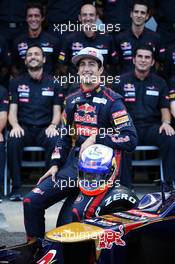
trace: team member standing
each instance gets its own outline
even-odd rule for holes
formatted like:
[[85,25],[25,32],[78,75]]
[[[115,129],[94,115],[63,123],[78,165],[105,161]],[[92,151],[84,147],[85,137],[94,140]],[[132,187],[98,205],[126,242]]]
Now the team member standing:
[[[155,145],[159,147],[163,163],[164,178],[169,189],[172,182],[175,178],[175,164],[174,160],[175,146],[175,130],[170,126],[171,118],[169,108],[169,91],[166,82],[158,76],[150,72],[151,68],[154,64],[154,54],[152,48],[148,45],[142,45],[137,48],[133,61],[135,66],[135,70],[129,73],[122,75],[120,82],[116,88],[116,91],[123,95],[128,111],[132,118],[138,133],[139,143],[141,145]],[[124,174],[125,178],[128,170]]]
[[103,54],[104,60],[104,67],[106,71],[109,67],[109,65],[113,65],[117,63],[117,55],[115,50],[113,41],[112,37],[104,32],[100,33],[95,26],[97,18],[97,13],[96,8],[90,4],[86,4],[81,7],[79,18],[80,23],[81,21],[81,27],[79,27],[80,30],[69,35],[63,39],[63,44],[60,52],[59,61],[61,65],[62,72],[69,72],[72,74],[76,74],[77,70],[71,61],[72,57],[78,53],[82,49],[86,47],[92,47],[100,49],[101,53]]
[[157,63],[158,62],[163,59],[162,58],[164,50],[161,46],[160,37],[158,34],[151,30],[146,28],[145,24],[149,17],[149,12],[150,8],[148,2],[144,0],[136,0],[132,6],[131,12],[130,15],[132,20],[132,24],[130,28],[124,32],[118,34],[115,38],[116,49],[118,52],[119,59],[120,65],[120,73],[124,73],[133,69],[134,68],[133,61],[133,53],[136,47],[142,44],[147,44],[151,45],[155,53],[155,58]]
[[12,52],[11,51],[12,61],[12,73],[15,77],[26,70],[25,63],[25,57],[28,46],[33,45],[40,45],[45,53],[46,58],[46,62],[44,66],[44,71],[50,74],[54,74],[57,70],[57,63],[60,46],[59,38],[55,38],[50,34],[44,31],[43,32],[42,24],[44,20],[44,10],[42,6],[38,3],[32,3],[27,6],[26,15],[27,28],[27,32],[21,35],[17,36],[13,43]]
[[11,79],[10,88],[11,98],[9,114],[9,122],[12,128],[8,140],[8,156],[10,177],[12,178],[12,192],[10,195],[10,200],[14,201],[23,199],[20,193],[21,180],[20,182],[20,170],[21,156],[23,147],[31,145],[42,146],[45,148],[46,158],[46,167],[48,168],[52,151],[55,145],[57,133],[56,128],[60,121],[62,100],[63,100],[63,95],[59,88],[54,83],[53,77],[43,72],[43,66],[46,59],[41,47],[37,46],[30,46],[27,51],[25,62],[27,69],[27,73],[15,79]]
[[[5,158],[6,157],[5,150],[5,145],[4,132],[4,128],[6,127],[8,111],[8,106],[9,102],[8,99],[8,95],[7,91],[4,87],[0,86],[0,190],[3,183],[4,176]],[[2,202],[1,191],[0,193],[0,202]]]
[[[45,232],[44,214],[45,209],[64,198],[73,195],[77,189],[77,165],[79,153],[79,149],[81,148],[80,152],[92,145],[96,143],[102,144],[110,147],[113,149],[133,151],[137,143],[137,138],[135,129],[123,103],[122,98],[116,93],[100,84],[100,76],[103,70],[103,57],[98,49],[88,47],[81,50],[77,55],[73,57],[73,62],[78,68],[78,72],[80,76],[81,84],[77,92],[72,94],[67,97],[66,102],[65,109],[63,113],[63,128],[60,132],[60,136],[58,140],[54,151],[52,155],[51,166],[50,170],[41,178],[37,186],[28,194],[24,200],[24,210],[25,226],[28,237],[43,237]],[[68,221],[65,213],[62,224]],[[64,135],[61,136],[61,131],[64,131]],[[71,203],[69,206],[71,212]]]

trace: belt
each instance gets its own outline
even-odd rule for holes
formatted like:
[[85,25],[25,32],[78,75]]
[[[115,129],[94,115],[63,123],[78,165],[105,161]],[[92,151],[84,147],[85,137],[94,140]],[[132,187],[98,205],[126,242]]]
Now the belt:
[[10,28],[15,28],[24,26],[26,23],[24,22],[11,22],[1,21],[0,19],[0,24],[3,26]]

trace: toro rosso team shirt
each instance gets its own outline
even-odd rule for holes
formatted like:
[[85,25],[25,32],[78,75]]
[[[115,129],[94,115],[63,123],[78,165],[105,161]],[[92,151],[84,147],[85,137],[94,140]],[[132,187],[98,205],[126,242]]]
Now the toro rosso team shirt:
[[22,75],[18,78],[11,80],[10,85],[10,103],[17,104],[18,106],[18,120],[20,124],[40,126],[46,127],[45,126],[49,125],[52,119],[53,111],[53,105],[62,105],[63,99],[63,94],[60,88],[54,82],[53,77],[45,73],[41,79],[42,80],[36,80],[32,79],[28,73]]
[[56,39],[50,34],[46,32],[42,31],[38,37],[36,38],[31,38],[28,33],[25,33],[17,38],[15,40],[13,44],[12,53],[12,64],[15,65],[20,72],[24,72],[26,69],[24,61],[25,59],[26,52],[29,46],[32,45],[38,45],[43,49],[46,59],[46,61],[44,65],[44,71],[50,74],[54,74],[56,63],[57,65],[58,56],[60,48],[60,44],[58,40]]
[[157,33],[150,30],[146,28],[145,27],[141,35],[137,38],[133,33],[131,29],[121,33],[116,36],[115,39],[116,51],[117,49],[120,65],[120,69],[121,73],[125,73],[133,69],[134,68],[133,59],[133,53],[137,46],[144,45],[151,45],[155,53],[155,58],[157,61],[162,60],[164,55],[165,49],[161,46],[160,37]]
[[70,149],[72,145],[72,138],[74,141],[75,146],[79,146],[91,135],[95,133],[96,135],[96,144],[103,144],[115,149],[133,151],[137,144],[137,138],[136,131],[123,103],[122,97],[111,90],[101,85],[93,91],[89,92],[85,92],[81,89],[67,97],[64,111],[63,112],[63,121],[64,135],[61,135],[63,131],[60,131],[60,135],[54,151],[52,157],[51,165],[62,165],[65,161]]
[[150,125],[156,123],[161,123],[161,113],[160,109],[165,108],[169,108],[169,99],[168,88],[166,82],[160,77],[152,73],[151,73],[143,80],[138,79],[135,75],[135,71],[128,73],[121,76],[120,82],[115,88],[116,91],[121,94],[124,98],[125,103],[134,123],[135,126],[140,125]]

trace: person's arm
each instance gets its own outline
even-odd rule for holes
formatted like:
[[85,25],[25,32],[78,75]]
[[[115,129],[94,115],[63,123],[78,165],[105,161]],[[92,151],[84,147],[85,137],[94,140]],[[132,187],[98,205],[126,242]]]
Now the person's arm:
[[137,144],[137,134],[131,118],[127,112],[127,111],[121,99],[120,99],[113,101],[111,108],[109,112],[109,118],[111,125],[111,127],[106,129],[105,131],[100,131],[103,132],[96,135],[93,135],[86,139],[84,143],[81,146],[80,154],[81,153],[89,146],[96,143],[96,144],[100,144],[108,146],[114,149],[122,150],[127,151],[133,151],[135,148]]
[[57,127],[60,122],[61,116],[61,106],[59,105],[54,105],[53,108],[53,115],[52,120],[50,124],[47,128],[45,132],[46,132],[47,137],[52,137],[58,135]]
[[6,125],[7,121],[7,112],[5,111],[1,111],[0,114],[0,132],[1,134],[4,129]]
[[171,116],[170,112],[168,108],[164,108],[160,109],[161,111],[161,119],[162,123],[159,129],[159,131],[160,135],[163,131],[167,134],[166,135],[172,136],[173,135],[175,135],[175,131],[174,130],[171,126],[170,123],[171,125]]
[[52,166],[56,165],[55,166],[61,167],[65,162],[68,155],[70,149],[72,145],[72,139],[70,135],[69,128],[73,125],[71,125],[72,123],[70,119],[70,115],[71,115],[70,111],[71,111],[67,106],[67,102],[65,102],[65,107],[61,116],[61,124],[59,128],[58,129],[59,134],[56,145],[54,149],[52,154],[51,159],[50,165]]
[[8,118],[9,122],[12,127],[12,130],[10,132],[10,137],[20,137],[24,135],[24,131],[22,127],[19,125],[17,115],[18,109],[18,105],[13,103],[11,104],[10,105],[9,116]]
[[1,86],[0,89],[1,93],[0,102],[0,141],[2,142],[4,140],[3,135],[3,131],[7,123],[8,111],[8,109],[9,103],[7,90],[5,89]]
[[174,99],[171,103],[170,101],[170,107],[171,113],[174,119],[175,117],[175,102]]
[[60,86],[56,84],[54,84],[54,92],[53,105],[52,118],[50,123],[47,129],[46,130],[46,134],[48,137],[52,137],[58,135],[58,133],[57,128],[61,120],[61,114],[63,106],[64,98],[63,88]]
[[7,112],[5,111],[1,111],[0,114],[0,141],[1,143],[4,139],[2,131],[3,131],[6,125],[7,121]]

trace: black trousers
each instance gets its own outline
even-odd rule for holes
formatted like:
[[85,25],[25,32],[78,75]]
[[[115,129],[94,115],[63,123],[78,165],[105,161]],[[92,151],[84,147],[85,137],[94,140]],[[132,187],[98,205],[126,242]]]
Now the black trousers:
[[[170,183],[174,180],[175,180],[175,136],[167,136],[164,132],[160,134],[159,133],[160,124],[153,124],[155,125],[143,126],[136,126],[137,131],[139,140],[139,145],[154,145],[159,147],[160,149],[160,155],[162,159],[163,163],[163,170],[165,182]],[[130,153],[126,153],[126,151],[123,155],[122,161],[121,178],[121,183],[125,186],[130,187],[132,183],[131,174],[132,176],[132,154]]]
[[[57,226],[65,224],[72,222],[72,207],[73,203],[79,192],[78,184],[77,179],[78,172],[77,167],[78,158],[74,149],[73,149],[68,156],[64,165],[60,169],[56,175],[56,182],[52,182],[51,175],[38,185],[30,192],[26,196],[23,201],[24,205],[24,216],[25,222],[24,220],[26,232],[28,237],[44,237],[45,231],[45,210],[54,204],[62,200],[63,199],[67,198],[66,202],[61,211],[57,221]],[[55,226],[53,222],[53,227]]]
[[8,136],[7,147],[8,167],[9,169],[10,177],[12,180],[12,184],[13,188],[19,188],[21,184],[21,175],[20,177],[21,163],[23,147],[30,146],[41,146],[45,148],[45,153],[46,169],[48,169],[52,152],[54,148],[56,143],[57,137],[48,138],[45,133],[45,128],[33,127],[22,126],[24,130],[25,135],[19,138],[12,137]]

